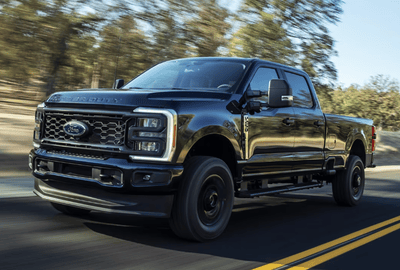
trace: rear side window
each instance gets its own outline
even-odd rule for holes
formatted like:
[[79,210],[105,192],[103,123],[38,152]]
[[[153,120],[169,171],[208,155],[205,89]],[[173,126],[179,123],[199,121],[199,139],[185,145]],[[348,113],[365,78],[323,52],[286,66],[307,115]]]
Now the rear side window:
[[267,91],[269,86],[269,81],[272,79],[278,79],[278,75],[276,70],[271,68],[268,68],[262,67],[258,69],[251,82],[250,85],[251,90],[256,90]]
[[293,99],[293,105],[297,107],[310,108],[313,106],[313,102],[309,86],[306,80],[303,76],[295,74],[289,72],[285,72],[285,74],[287,78],[289,84],[292,89]]

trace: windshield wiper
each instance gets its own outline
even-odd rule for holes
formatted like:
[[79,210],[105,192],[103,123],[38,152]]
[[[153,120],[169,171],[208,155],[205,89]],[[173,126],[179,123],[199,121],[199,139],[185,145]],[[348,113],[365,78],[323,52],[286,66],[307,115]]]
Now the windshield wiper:
[[191,90],[191,89],[176,87],[171,87],[173,88],[169,88],[167,89],[176,90]]
[[192,89],[184,88],[176,87],[160,88],[150,88],[134,87],[129,87],[129,89],[142,89],[157,90],[194,90]]

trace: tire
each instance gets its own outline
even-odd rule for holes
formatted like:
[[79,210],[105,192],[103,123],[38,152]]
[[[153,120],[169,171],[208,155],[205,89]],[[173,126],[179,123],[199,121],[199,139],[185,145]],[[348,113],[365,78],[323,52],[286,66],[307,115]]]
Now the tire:
[[332,186],[333,196],[337,204],[343,206],[356,206],[360,201],[362,197],[365,185],[365,178],[364,165],[361,159],[357,156],[351,155],[348,160],[347,166],[347,170],[338,171],[335,176],[332,182]]
[[194,156],[186,163],[182,181],[178,192],[175,199],[170,219],[170,226],[176,235],[182,238],[202,242],[214,239],[221,235],[225,229],[230,219],[234,201],[234,188],[231,173],[228,166],[220,159],[212,157],[202,156]]
[[73,216],[80,216],[89,214],[90,210],[83,209],[69,206],[63,205],[56,203],[51,203],[54,208],[59,211],[65,214]]

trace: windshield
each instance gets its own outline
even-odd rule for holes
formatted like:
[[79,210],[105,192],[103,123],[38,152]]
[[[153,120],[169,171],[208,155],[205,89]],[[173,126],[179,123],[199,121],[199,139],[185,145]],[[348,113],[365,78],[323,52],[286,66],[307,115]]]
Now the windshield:
[[225,60],[188,60],[184,59],[165,62],[155,66],[142,74],[123,87],[123,89],[132,89],[187,90],[206,90],[228,92],[240,79],[244,72],[246,67],[243,63]]

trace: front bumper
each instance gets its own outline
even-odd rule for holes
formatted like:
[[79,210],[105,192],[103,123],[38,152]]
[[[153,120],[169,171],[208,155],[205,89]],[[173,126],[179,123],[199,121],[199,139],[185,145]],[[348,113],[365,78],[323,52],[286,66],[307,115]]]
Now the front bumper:
[[97,190],[92,188],[73,185],[55,181],[46,181],[35,178],[34,189],[35,194],[45,200],[56,203],[94,211],[99,211],[112,213],[137,215],[153,217],[166,218],[170,216],[174,195],[138,195],[113,193],[102,190]]
[[30,152],[29,161],[35,180],[34,194],[48,201],[85,209],[99,211],[160,217],[169,217],[173,202],[174,194],[183,170],[183,165],[133,163],[129,159],[117,158],[100,159],[93,156],[72,156],[65,153],[56,153],[42,149],[35,149]]

